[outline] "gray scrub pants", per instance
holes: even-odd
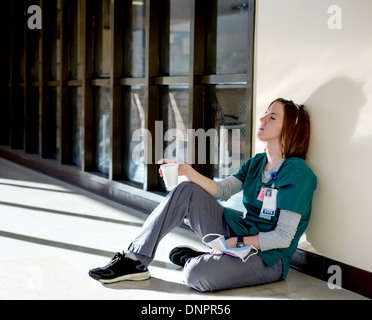
[[[210,233],[217,233],[223,235],[226,239],[235,236],[225,221],[223,207],[211,196],[200,187],[192,182],[183,182],[175,188],[151,214],[145,222],[137,238],[130,244],[128,251],[133,252],[144,265],[148,266],[154,258],[156,250],[161,239],[176,227],[181,225],[186,220],[191,229],[201,238]],[[238,258],[223,254],[218,255],[204,254],[198,257],[189,259],[183,269],[184,281],[188,286],[199,291],[211,291],[258,285],[277,281],[281,279],[282,273],[282,264],[281,260],[271,267],[267,266],[257,254],[252,256],[244,263]]]

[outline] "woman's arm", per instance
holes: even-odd
[[[290,246],[293,239],[297,231],[298,225],[301,219],[301,215],[297,213],[291,211],[285,210],[281,210],[281,211],[276,228],[274,230],[267,232],[261,232],[257,235],[253,236],[244,237],[244,242],[245,246],[250,245],[254,247],[258,250],[264,251],[282,248],[286,248]],[[237,242],[237,238],[233,237],[226,240],[227,245],[230,247],[236,247]]]
[[[256,236],[252,236],[244,237],[244,246],[252,246],[258,250],[260,250],[260,246],[259,239],[258,235],[254,235]],[[236,247],[237,243],[237,237],[233,237],[225,240],[228,247],[232,247],[232,248]]]
[[[202,188],[208,193],[212,196],[214,196],[217,192],[217,183],[212,180],[206,177],[199,173],[189,165],[183,163],[179,163],[178,175],[180,176],[184,176],[192,182],[198,185]],[[173,160],[167,159],[160,159],[157,164],[170,163],[177,163],[179,162]],[[162,178],[162,173],[161,168],[159,168],[159,173]]]
[[[261,251],[265,251],[274,249],[285,248],[289,247],[297,231],[298,225],[301,219],[301,215],[295,212],[290,211],[286,210],[281,210],[279,218],[276,227],[273,231],[265,232],[260,232],[258,235],[258,239],[261,247]]]
[[[215,199],[220,200],[226,201],[233,195],[239,192],[243,189],[243,184],[240,180],[233,176],[230,176],[220,181],[216,181],[217,187],[217,191],[215,195],[214,196]]]
[[[258,250],[260,250],[260,246],[259,239],[258,235],[254,235],[256,236],[252,236],[244,237],[244,246],[252,246]],[[233,237],[225,240],[228,247],[232,247],[232,248],[236,247],[237,243],[237,237]]]

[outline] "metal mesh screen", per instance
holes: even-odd
[[[124,100],[129,107],[124,113],[123,119],[124,133],[123,162],[122,166],[123,170],[123,178],[132,182],[140,183],[142,184],[144,180],[145,159],[144,158],[144,136],[143,131],[145,128],[145,86],[143,85],[124,87],[123,92]]]
[[[94,159],[95,169],[100,173],[107,175],[109,174],[110,158],[111,158],[110,151],[110,103],[111,95],[109,87],[95,87],[94,92],[94,122]]]
[[[205,103],[206,115],[205,124],[207,128],[213,128],[217,131],[218,139],[214,148],[216,150],[214,155],[218,160],[211,159],[209,168],[207,173],[209,177],[222,178],[230,175],[238,169],[245,160],[246,110],[246,89],[244,85],[212,85],[206,87],[205,94]]]

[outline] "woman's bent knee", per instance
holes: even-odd
[[[201,187],[194,183],[190,181],[184,181],[179,184],[178,184],[176,188],[186,189],[193,190],[197,189],[201,189]]]
[[[183,278],[186,285],[191,288],[201,292],[213,291],[214,290],[211,284],[208,279],[209,278],[208,273],[210,273],[206,267],[206,263],[203,259],[204,256],[199,256],[199,257],[188,260],[183,270]]]

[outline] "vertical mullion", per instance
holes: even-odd
[[[60,64],[60,73],[61,77],[60,82],[60,105],[61,109],[60,114],[60,119],[58,119],[60,122],[60,151],[59,158],[61,163],[70,163],[72,158],[71,153],[70,138],[71,132],[70,113],[71,111],[69,107],[69,89],[67,85],[68,78],[69,74],[68,66],[69,48],[69,30],[68,11],[71,4],[71,0],[61,0],[61,26],[60,30],[61,34],[60,55],[61,59]]]
[[[10,61],[9,61],[11,48],[10,43],[10,30],[11,26],[10,17],[10,6],[11,2],[10,0],[6,0],[5,5],[5,16],[1,23],[3,30],[5,30],[5,47],[10,49],[6,53],[6,58],[3,60],[1,66],[7,71],[2,76],[0,84],[1,86],[1,94],[5,94],[5,102],[2,110],[0,107],[2,115],[0,119],[0,145],[7,145],[9,142],[9,116],[10,108],[9,91],[9,82],[10,84],[9,71]]]
[[[24,95],[23,105],[24,109],[24,149],[25,153],[37,153],[39,145],[39,124],[38,126],[39,118],[39,97],[35,98],[35,90],[32,84],[32,68],[34,60],[34,43],[38,41],[40,32],[38,29],[29,29],[27,25],[27,17],[28,19],[27,11],[30,4],[32,3],[28,0],[24,0],[24,6],[25,18],[23,26],[24,44],[24,85],[23,89]],[[32,2],[35,3],[39,5],[38,1]]]
[[[93,33],[93,13],[92,6],[89,0],[83,0],[83,21],[84,19],[83,26],[84,30],[83,35],[83,55],[82,59],[83,69],[83,77],[82,81],[83,93],[83,150],[84,148],[82,163],[82,171],[91,171],[93,166],[93,90],[92,86],[93,64],[93,43],[92,39]]]
[[[121,167],[122,161],[122,152],[121,148],[122,144],[122,130],[121,126],[122,112],[121,114],[122,106],[122,102],[120,80],[122,73],[123,42],[123,34],[123,6],[122,1],[115,0],[111,2],[111,67],[110,78],[111,102],[110,108],[111,118],[111,125],[110,142],[111,162],[109,175],[109,179],[119,179],[122,173]],[[129,11],[124,13],[128,15]]]
[[[195,129],[204,128],[204,116],[203,112],[204,108],[203,95],[203,86],[197,81],[204,72],[205,52],[205,17],[208,3],[204,1],[191,0],[190,41],[190,52],[189,75],[189,129]],[[201,173],[204,169],[202,164],[197,163],[198,156],[197,152],[198,148],[194,138],[188,137],[188,160],[189,164],[194,158],[195,162],[192,167]]]
[[[47,85],[49,70],[49,55],[47,51],[49,45],[48,36],[48,29],[44,28],[45,29],[41,29],[41,55],[40,78],[40,103],[41,125],[40,133],[41,139],[41,148],[40,153],[42,158],[46,157],[45,156],[45,152],[47,143],[46,140],[47,137],[46,130],[44,130],[47,120],[46,121],[47,100],[48,96],[47,93],[48,89]],[[47,26],[48,20],[47,0],[41,0],[42,16],[42,23]]]
[[[121,76],[124,77],[130,77],[132,73],[131,74],[133,59],[132,55],[133,43],[132,29],[133,27],[133,19],[132,15],[133,7],[132,1],[127,0],[120,3],[122,3],[120,10],[122,14],[122,22],[120,26],[121,28],[120,30],[122,37],[120,40],[118,32],[117,41],[120,42],[120,46],[119,51],[120,49],[122,54],[121,61],[121,67],[122,65]]]
[[[32,80],[32,69],[35,58],[35,48],[34,44],[39,42],[40,31],[37,29],[30,30],[27,26],[26,20],[25,23],[24,33],[25,41],[25,74],[24,89],[25,125],[25,153],[37,153],[40,145],[39,140],[39,97],[36,93],[36,87],[33,87]],[[25,11],[31,4],[30,0],[25,0]],[[35,4],[39,5],[38,0]],[[35,93],[37,98],[35,100]]]
[[[20,97],[19,92],[24,90],[23,83],[21,85],[20,72],[18,68],[21,62],[24,49],[22,45],[24,39],[20,40],[20,36],[24,34],[25,17],[24,16],[24,2],[20,2],[15,0],[12,0],[11,7],[12,12],[11,51],[12,49],[11,61],[12,65],[11,70],[11,74],[10,107],[11,105],[10,112],[11,123],[10,134],[10,147],[13,149],[19,149],[23,148],[24,116],[24,107],[19,105],[20,99],[25,97],[22,92],[22,97]],[[21,53],[21,46],[23,50]]]
[[[24,95],[23,103],[24,121],[24,149],[25,153],[32,153],[31,139],[29,139],[30,134],[29,133],[30,125],[29,120],[32,116],[29,114],[32,110],[28,110],[31,106],[30,82],[29,61],[27,50],[28,52],[27,45],[27,15],[26,17],[27,9],[27,0],[23,1],[24,8],[23,6],[24,14],[23,34],[24,48],[24,61],[25,59],[24,68],[24,85],[23,89]]]
[[[14,64],[14,27],[15,23],[14,22],[14,6],[13,1],[16,1],[14,0],[10,0],[9,5],[10,14],[9,17],[10,22],[9,27],[10,25],[9,45],[10,49],[10,53],[9,60],[10,66],[9,85],[10,83],[9,92],[9,124],[10,122],[9,129],[9,144],[11,148],[13,144],[13,119],[13,106],[14,98],[13,100],[14,84],[14,69],[15,71]]]
[[[206,25],[208,26],[205,31],[205,35],[206,39],[205,38],[206,47],[205,66],[205,70],[206,74],[216,74],[217,46],[217,5],[218,7],[217,0],[208,0],[208,8],[206,18]]]
[[[161,10],[158,11],[159,19],[158,28],[159,26],[159,36],[158,40],[160,56],[159,57],[159,61],[160,63],[158,73],[159,76],[169,76],[170,72],[170,45],[169,41],[170,33],[170,0],[161,0],[160,3]]]
[[[51,64],[50,61],[51,57],[50,50],[52,43],[52,33],[53,28],[45,28],[47,27],[41,29],[41,59],[42,63],[40,70],[40,99],[39,106],[40,104],[41,124],[40,132],[41,138],[41,147],[40,153],[42,158],[49,158],[51,146],[49,130],[50,125],[49,122],[51,116],[55,116],[50,112],[49,90],[48,81],[49,81]],[[42,16],[42,21],[44,26],[49,26],[54,23],[51,12],[53,10],[57,10],[57,6],[54,6],[50,0],[41,0]]]
[[[149,155],[149,159],[145,159],[145,172],[143,188],[145,190],[155,190],[157,185],[157,167],[155,162],[159,159],[155,159],[155,122],[158,118],[159,106],[158,87],[153,82],[154,77],[159,76],[159,35],[160,12],[163,6],[159,5],[159,0],[148,0],[146,3],[146,51],[145,55],[146,59],[145,70],[145,128],[150,131],[151,140],[148,140],[145,136],[145,154]]]
[[[250,131],[246,129],[245,144],[245,160],[248,160],[252,155],[252,143],[251,139],[256,136],[252,131],[252,124],[253,114],[252,116],[253,108],[253,79],[254,49],[254,45],[255,23],[255,0],[248,0],[248,28],[247,32],[248,36],[247,69],[246,99],[246,125],[250,130]],[[246,133],[250,132],[250,134]]]

